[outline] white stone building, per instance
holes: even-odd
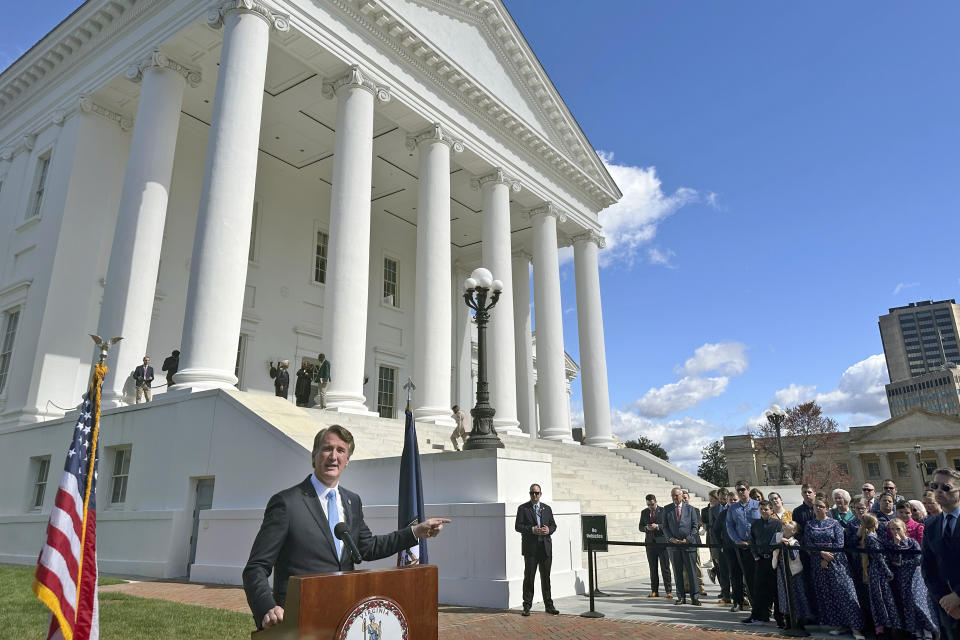
[[[621,195],[500,0],[89,0],[0,75],[0,465],[6,490],[0,494],[0,561],[33,562],[50,507],[74,406],[88,383],[93,352],[87,333],[124,338],[112,351],[103,391],[100,536],[102,570],[141,574],[235,582],[268,496],[309,472],[308,449],[319,423],[339,421],[361,430],[371,468],[347,472],[370,504],[392,504],[395,487],[369,483],[379,459],[400,453],[378,437],[376,414],[402,408],[400,384],[410,375],[418,384],[413,402],[425,452],[446,438],[450,405],[473,406],[471,322],[461,296],[464,279],[481,264],[505,284],[488,333],[491,391],[497,429],[508,441],[571,443],[567,374],[577,366],[564,356],[557,247],[573,245],[586,446],[612,449],[597,254],[604,244],[597,214]],[[477,452],[474,467],[429,461],[428,481],[442,493],[434,513],[476,518],[470,535],[490,534],[485,557],[441,574],[445,602],[517,603],[522,569],[511,513],[537,478],[551,499],[550,453],[505,452]],[[327,411],[306,410],[273,398],[267,363],[289,357],[295,367],[321,351],[333,364]],[[151,405],[130,406],[130,371],[149,353],[161,385],[160,364],[173,348],[182,351],[174,388],[158,390]],[[557,502],[569,558],[553,565],[558,595],[582,588],[577,501]],[[531,301],[536,311],[536,359],[531,334]]]

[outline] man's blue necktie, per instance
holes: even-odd
[[[946,538],[950,536],[953,532],[955,524],[953,521],[955,516],[951,513],[946,515],[944,527],[943,537]]]
[[[336,491],[337,490],[331,489],[327,491],[327,514],[329,527],[334,539],[334,542],[338,558],[340,557],[341,549],[341,544],[340,540],[336,538],[334,531],[336,525],[340,522],[339,513],[337,508]]]

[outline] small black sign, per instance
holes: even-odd
[[[606,516],[599,514],[581,514],[581,524],[583,539],[583,551],[608,552]]]

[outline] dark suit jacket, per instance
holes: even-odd
[[[154,368],[151,366],[147,366],[145,371],[143,365],[139,365],[134,369],[133,376],[137,387],[143,386],[152,387],[152,381],[154,378]]]
[[[667,542],[667,538],[663,529],[663,517],[664,511],[663,507],[658,505],[652,517],[649,508],[643,509],[640,517],[639,528],[645,535],[644,541],[648,544],[654,542]],[[645,530],[645,526],[656,523],[660,528],[653,532]]]
[[[945,514],[941,513],[927,519],[923,537],[922,552],[922,566],[929,593],[935,603],[952,591],[960,595],[960,523],[954,522],[952,535],[945,540],[942,532]]]
[[[547,558],[552,556],[552,544],[551,537],[557,528],[550,506],[541,501],[541,525],[549,528],[549,535],[544,536],[532,534],[532,528],[537,525],[537,521],[532,501],[528,501],[518,507],[515,523],[515,530],[522,535],[521,551],[523,556],[536,555],[538,542],[542,539]]]
[[[332,533],[309,475],[303,482],[272,496],[266,508],[262,524],[253,544],[247,564],[243,571],[243,582],[247,600],[259,629],[264,614],[276,605],[284,606],[288,578],[295,575],[352,570],[354,565],[346,544],[342,544],[342,553],[337,557]],[[344,513],[344,520],[365,561],[386,558],[418,543],[410,527],[385,535],[373,535],[364,521],[361,501],[358,495],[340,486],[339,491]],[[267,580],[274,568],[276,572],[272,592]]]
[[[677,522],[676,505],[670,504],[664,508],[664,529],[668,539],[672,538],[677,539],[685,540],[690,543],[694,543],[698,542],[699,518],[698,510],[686,503],[681,503],[681,520]]]

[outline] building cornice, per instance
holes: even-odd
[[[528,157],[577,190],[588,195],[599,210],[617,201],[621,194],[593,150],[576,127],[583,144],[577,154],[559,149],[545,136],[529,125],[496,96],[487,90],[425,36],[413,28],[382,0],[327,0],[330,4],[370,33],[394,53],[444,91],[467,110],[489,125],[506,143],[521,148]],[[517,66],[516,61],[534,59],[514,24],[489,0],[450,0],[442,2],[445,10],[456,8],[476,26],[480,27],[497,42],[511,42],[510,49],[516,52],[507,68],[514,74],[517,85],[533,91],[539,102],[552,102],[547,120],[566,127],[567,139],[577,138],[570,126],[573,120],[558,96],[538,63]]]
[[[0,117],[14,104],[27,99],[45,84],[52,83],[84,58],[87,53],[125,28],[131,23],[167,4],[169,0],[158,0],[154,2],[144,2],[136,0],[112,0],[93,6],[83,6],[63,21],[9,67],[0,76]]]

